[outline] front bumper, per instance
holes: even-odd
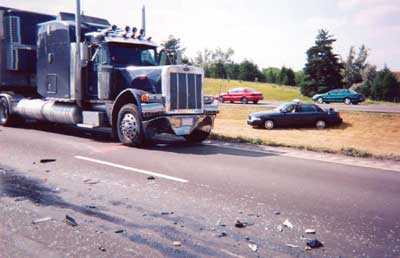
[[[168,133],[180,136],[190,135],[193,131],[198,130],[210,133],[213,127],[215,118],[219,111],[218,108],[218,104],[212,103],[204,106],[204,112],[200,114],[174,114],[165,112],[165,107],[161,104],[154,103],[150,104],[143,104],[141,105],[143,117],[143,126],[147,136],[151,137],[157,134],[164,133]]]
[[[263,122],[261,118],[253,117],[249,117],[247,121],[247,124],[251,126],[262,126],[263,124]]]

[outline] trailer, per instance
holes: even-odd
[[[80,2],[77,0],[75,14],[63,12],[56,16],[23,11],[0,6],[0,125],[11,126],[23,123],[25,119],[72,125],[84,128],[111,128],[112,136],[125,145],[140,147],[157,134],[168,133],[185,137],[188,141],[201,142],[210,135],[218,109],[217,101],[203,94],[204,73],[201,68],[172,62],[167,52],[145,35],[145,12],[143,8],[143,23],[141,29],[127,27],[123,29],[113,26],[105,19],[81,15]]]

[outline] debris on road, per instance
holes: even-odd
[[[106,252],[106,248],[104,248],[101,244],[98,248],[100,251],[105,252]]]
[[[44,164],[45,163],[51,163],[56,161],[56,159],[42,159],[41,158],[40,163]]]
[[[64,220],[66,224],[70,225],[70,226],[74,227],[78,226],[78,224],[75,219],[68,215],[66,215],[65,220]]]
[[[316,234],[316,230],[314,229],[306,229],[305,232],[307,234]]]
[[[93,205],[86,205],[86,208],[91,209],[96,209],[97,207]]]
[[[226,237],[227,235],[227,233],[223,232],[222,232],[218,234],[217,237],[222,238],[222,237]]]
[[[180,241],[174,241],[173,244],[175,247],[179,247],[183,245],[182,244]]]
[[[294,248],[299,248],[299,246],[298,245],[290,244],[286,244],[287,247]]]
[[[100,180],[86,179],[82,181],[86,184],[92,185],[100,183]]]
[[[226,227],[226,223],[225,225],[222,221],[222,219],[219,219],[216,224],[216,226],[225,227]]]
[[[288,228],[293,229],[294,226],[293,225],[287,218],[283,223],[284,226]]]
[[[312,240],[307,240],[306,245],[307,245],[306,249],[308,247],[312,249],[314,249],[318,248],[323,247],[323,244],[317,239],[310,239]]]
[[[115,233],[118,234],[124,233],[124,230],[122,229],[118,230],[116,230]]]
[[[147,180],[154,180],[157,179],[153,176],[149,176],[148,175]]]
[[[37,224],[49,221],[53,220],[52,219],[51,217],[45,217],[43,218],[37,219],[32,221],[32,224]]]
[[[257,252],[258,248],[259,247],[255,244],[249,243],[248,246],[253,252]]]
[[[282,213],[279,211],[274,211],[275,216],[276,215],[280,215]]]
[[[246,227],[246,223],[242,223],[240,220],[236,220],[235,224],[234,224],[236,228],[245,228]]]
[[[283,232],[283,228],[282,225],[278,225],[276,229],[279,231],[277,232]]]
[[[173,212],[161,212],[161,215],[165,216],[168,215],[172,215],[175,213]]]

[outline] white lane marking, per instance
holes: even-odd
[[[183,179],[166,175],[150,171],[135,168],[122,165],[109,162],[95,159],[81,156],[75,156],[76,159],[82,160],[90,162],[108,166],[134,172],[147,175],[156,177],[170,180],[182,183],[187,183],[190,181]]]

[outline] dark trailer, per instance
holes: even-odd
[[[0,6],[0,91],[5,91],[10,90],[21,94],[34,93],[36,85],[36,58],[37,28],[38,24],[52,20],[56,18],[55,16],[14,9]]]

